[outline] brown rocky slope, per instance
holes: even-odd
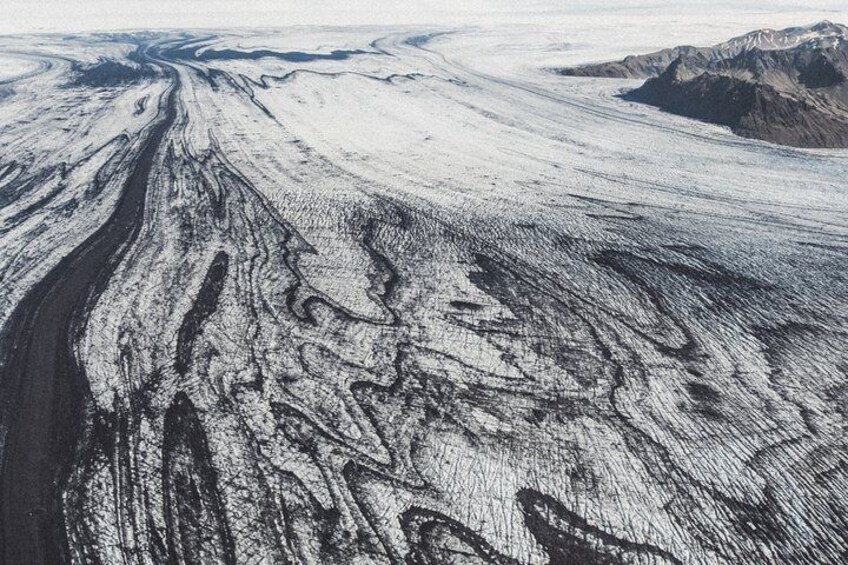
[[[758,31],[710,48],[680,47],[642,56],[631,56],[622,61],[561,70],[561,74],[569,76],[592,76],[648,79],[642,86],[627,93],[624,97],[656,106],[673,113],[727,126],[739,135],[791,146],[815,148],[848,148],[848,27],[824,21],[811,27]]]

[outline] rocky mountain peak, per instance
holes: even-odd
[[[802,147],[848,147],[848,26],[823,20],[810,26],[788,28],[781,30],[757,30],[711,47],[697,48],[682,46],[641,56],[632,56],[621,61],[563,70],[564,75],[633,78],[648,78],[643,86],[630,92],[628,97],[683,115],[728,126],[741,135]]]

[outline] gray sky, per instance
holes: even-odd
[[[702,13],[706,24],[717,7],[724,6],[723,12],[761,13],[766,24],[769,15],[782,16],[781,21],[794,11],[809,18],[811,14],[838,21],[848,21],[848,0],[752,0],[722,1],[686,0],[675,2],[656,0],[404,0],[375,0],[353,1],[330,0],[9,0],[0,0],[0,33],[18,33],[55,31],[64,32],[127,29],[244,27],[249,26],[274,27],[310,24],[342,25],[347,24],[432,24],[453,25],[551,22],[551,18],[595,12],[599,14],[645,12],[646,16],[652,13]]]

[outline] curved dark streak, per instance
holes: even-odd
[[[616,565],[640,561],[636,559],[629,559],[626,554],[650,555],[678,565],[683,563],[669,552],[649,544],[633,542],[616,537],[592,525],[581,516],[567,509],[557,499],[530,489],[518,490],[517,496],[524,518],[526,526],[549,555],[551,564],[564,565],[587,565],[591,564]]]
[[[653,287],[644,281],[625,261],[627,258],[639,258],[630,252],[606,250],[596,255],[593,259],[598,265],[605,267],[618,274],[645,294],[659,314],[665,317],[675,329],[679,331],[683,337],[683,345],[675,346],[658,339],[646,332],[630,326],[639,336],[653,344],[661,353],[688,361],[696,361],[698,358],[700,346],[689,327],[684,323],[668,308],[666,299]]]
[[[12,229],[22,223],[34,214],[46,206],[65,190],[66,186],[62,181],[47,194],[43,196],[38,200],[22,209],[6,219],[5,223],[9,227],[0,229],[0,235],[7,233]]]
[[[492,565],[518,565],[519,561],[501,554],[479,535],[460,522],[433,510],[413,506],[400,516],[401,526],[410,546],[410,551],[406,558],[408,565],[439,565],[443,563],[452,563],[473,562],[479,560]]]
[[[18,181],[23,174],[20,172],[3,186],[3,190],[0,194],[0,209],[4,208],[14,203],[36,188],[42,183],[58,172],[61,176],[62,172],[59,170],[62,165],[58,165],[60,166],[47,168],[28,178]]]
[[[193,350],[194,342],[204,322],[215,312],[222,289],[227,275],[229,263],[229,257],[224,251],[219,251],[214,258],[208,269],[204,280],[192,307],[185,315],[178,333],[175,368],[179,374],[185,374],[190,366]]]
[[[144,113],[146,109],[148,101],[149,96],[147,94],[135,101],[133,116],[138,116]]]
[[[214,76],[221,76],[235,89],[245,94],[251,103],[271,119],[277,121],[272,112],[263,104],[259,101],[250,85],[250,81],[245,79],[244,75],[239,75],[242,80],[242,85],[237,80],[228,73],[213,69],[208,70],[208,81],[214,82]]]
[[[181,59],[201,61],[205,62],[215,60],[256,60],[264,58],[274,58],[289,62],[310,62],[320,60],[345,60],[353,56],[366,54],[378,55],[382,53],[359,50],[333,50],[329,53],[314,53],[294,51],[290,52],[281,52],[269,50],[242,51],[231,49],[214,50],[210,49],[198,54],[196,48],[185,48],[168,50],[165,55],[172,59]]]
[[[4,185],[13,181],[23,173],[24,167],[15,161],[12,161],[0,167],[0,187],[4,186]],[[13,178],[7,179],[12,173],[16,173]]]
[[[110,276],[138,235],[142,224],[147,186],[154,160],[165,134],[175,121],[179,76],[170,70],[173,83],[164,105],[164,115],[152,128],[136,160],[112,215],[98,230],[54,267],[43,280],[33,287],[11,316],[0,337],[4,355],[0,378],[0,429],[7,430],[0,473],[0,564],[26,563],[33,565],[54,565],[66,563],[70,560],[62,496],[82,429],[89,392],[85,377],[73,354],[73,344],[84,324],[84,314],[106,287]]]
[[[367,291],[368,295],[387,312],[387,324],[393,326],[400,326],[401,320],[397,313],[389,304],[390,299],[400,281],[400,276],[397,270],[385,255],[374,247],[377,236],[377,221],[372,217],[366,223],[361,245],[366,251],[379,272],[378,277],[383,280],[374,281],[374,286]],[[382,291],[377,291],[375,287],[383,286]]]
[[[388,38],[388,36],[384,36],[373,40],[368,44],[371,49],[380,54],[390,57],[395,57],[395,55],[388,51],[380,47],[380,43]]]
[[[263,89],[269,89],[271,81],[279,83],[285,82],[301,74],[307,74],[321,76],[329,78],[338,78],[344,76],[356,76],[367,79],[387,83],[392,83],[396,80],[400,79],[409,80],[416,80],[424,78],[439,78],[432,75],[427,75],[415,72],[411,73],[394,73],[384,76],[370,75],[366,73],[351,71],[347,71],[325,72],[308,69],[296,69],[279,76],[265,74],[261,75],[258,81],[252,79],[244,75],[240,75],[243,80]],[[449,81],[449,79],[439,79]]]

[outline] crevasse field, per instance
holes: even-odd
[[[549,69],[687,43],[712,44],[772,20],[774,26],[810,23],[804,13],[663,19],[613,12],[578,14],[541,25],[296,27],[279,30],[0,36],[0,320],[2,335],[0,518],[7,562],[303,564],[838,563],[848,555],[848,151],[793,150],[737,137],[728,131],[617,98],[636,81],[557,77]],[[109,59],[150,73],[115,85],[80,71]]]

